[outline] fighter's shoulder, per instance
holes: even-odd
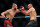
[[[35,11],[35,8],[34,8],[31,10]]]
[[[10,11],[12,9],[9,9],[5,11]]]
[[[18,9],[17,8],[17,10],[18,10]]]

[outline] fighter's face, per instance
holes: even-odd
[[[29,8],[31,8],[33,6],[29,4],[28,7]]]
[[[17,8],[17,5],[15,4],[13,4],[13,8]]]

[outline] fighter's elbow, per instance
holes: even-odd
[[[1,15],[3,14],[2,12]]]
[[[7,14],[6,13],[6,12],[2,12],[1,15]]]
[[[3,15],[2,13],[1,16],[5,17],[4,13]]]

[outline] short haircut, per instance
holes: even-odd
[[[31,4],[27,4],[32,6],[34,5]]]
[[[16,3],[11,4],[14,5],[14,4],[17,5]]]

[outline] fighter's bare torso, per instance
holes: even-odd
[[[30,13],[30,20],[37,20],[36,16],[37,16],[36,12],[34,8],[31,8],[32,11]]]
[[[10,10],[6,10],[8,11],[6,15],[6,17],[10,18],[9,19],[9,21],[10,19],[11,21],[17,12],[17,8],[16,10],[8,9]]]

